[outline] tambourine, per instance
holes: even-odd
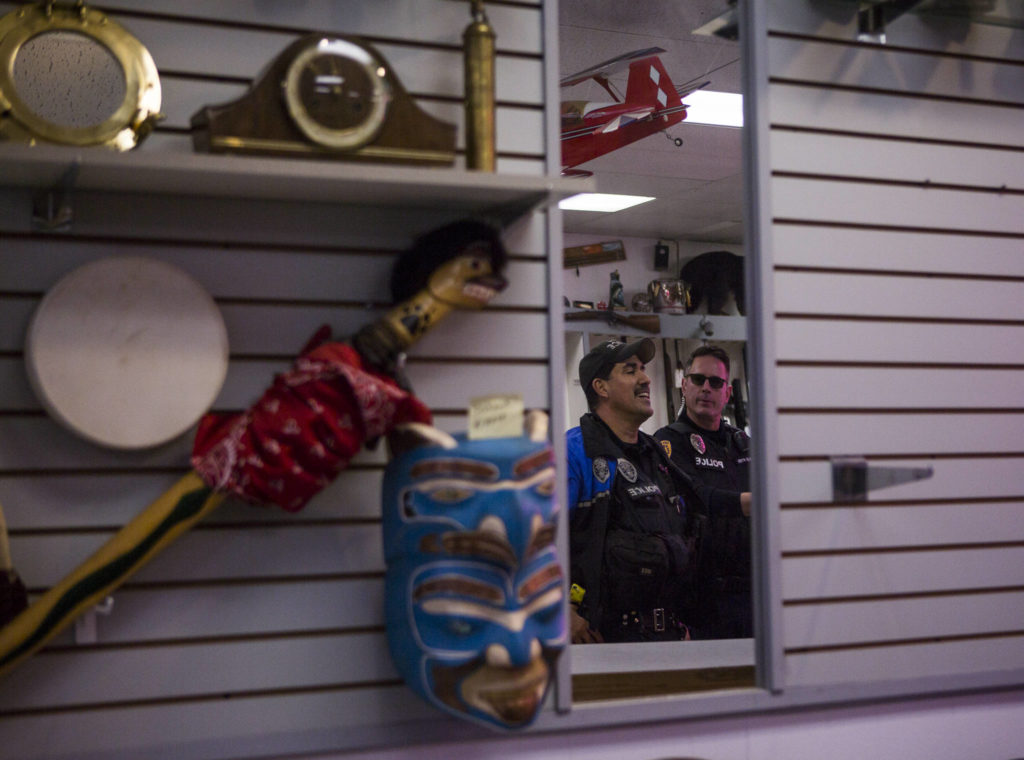
[[[215,302],[199,283],[182,270],[164,262],[138,257],[118,257],[99,260],[78,268],[59,281],[42,300],[32,318],[26,338],[25,359],[30,384],[46,411],[66,428],[94,443],[119,449],[141,449],[165,443],[190,429],[213,403],[225,379],[228,362],[227,330]]]

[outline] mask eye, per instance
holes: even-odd
[[[439,488],[430,492],[430,498],[435,501],[447,503],[455,503],[463,501],[473,496],[475,492],[469,489],[449,486]]]
[[[406,491],[402,497],[402,507],[403,515],[407,518],[411,518],[416,515],[416,511],[413,500],[413,493]]]
[[[553,494],[555,489],[555,482],[554,477],[540,482],[536,487],[536,493],[542,496],[549,496]]]
[[[465,620],[453,619],[447,622],[447,626],[451,634],[462,637],[469,636],[473,631],[473,625]]]

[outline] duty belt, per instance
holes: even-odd
[[[687,626],[679,620],[675,613],[662,607],[638,611],[632,610],[621,614],[619,622],[623,629],[635,628],[647,633],[653,633],[678,632],[684,635],[688,630]]]

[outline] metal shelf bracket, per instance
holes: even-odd
[[[33,198],[32,227],[36,231],[57,232],[65,232],[70,230],[74,219],[73,192],[79,172],[80,164],[76,161],[71,163],[54,186],[48,189],[39,191]]]
[[[934,473],[933,467],[897,467],[869,466],[865,459],[852,457],[841,457],[831,459],[833,493],[833,502],[862,502],[867,500],[867,495],[869,491],[930,478]]]

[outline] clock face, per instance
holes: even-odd
[[[391,97],[384,65],[362,47],[344,39],[321,39],[302,50],[289,65],[284,83],[284,93],[289,113],[301,131],[312,141],[323,146],[338,149],[358,148],[374,138],[383,124]]]

